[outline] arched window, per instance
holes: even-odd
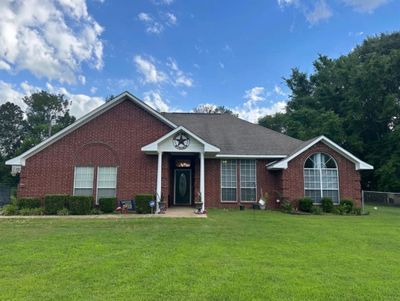
[[[334,159],[330,156],[326,154],[320,153],[315,153],[308,158],[305,162],[304,169],[304,182],[305,196],[310,197],[315,203],[319,203],[323,197],[327,197],[331,198],[334,203],[339,203],[339,191],[338,170],[337,165]]]

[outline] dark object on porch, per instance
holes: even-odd
[[[135,200],[120,200],[119,203],[119,207],[124,207],[124,205],[127,206],[127,210],[130,211],[135,211],[136,209],[136,205]]]
[[[255,210],[260,210],[260,204],[258,202],[254,202],[253,204],[252,202],[252,209]]]
[[[241,212],[242,211],[245,210],[245,205],[241,203],[240,203],[239,207]]]

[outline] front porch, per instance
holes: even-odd
[[[149,155],[158,155],[157,168],[156,193],[156,212],[160,213],[160,202],[164,203],[167,207],[176,206],[198,207],[201,213],[205,212],[206,205],[205,194],[205,156],[214,157],[220,151],[219,148],[209,144],[185,128],[180,126],[165,135],[154,142],[142,147],[142,151]]]

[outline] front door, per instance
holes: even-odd
[[[175,169],[174,174],[174,204],[177,205],[190,205],[191,203],[191,169]]]

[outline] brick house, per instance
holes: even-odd
[[[159,113],[129,93],[125,92],[79,119],[73,124],[17,157],[6,162],[14,173],[20,172],[19,197],[42,197],[47,194],[93,195],[96,201],[102,197],[115,196],[119,199],[131,199],[138,193],[154,193],[158,200],[163,199],[169,206],[180,205],[191,206],[197,201],[202,201],[203,209],[213,207],[238,207],[239,202],[251,204],[267,193],[269,197],[269,206],[276,206],[278,199],[286,199],[295,202],[299,197],[310,196],[316,204],[325,196],[330,197],[337,204],[341,198],[350,198],[360,204],[360,171],[374,168],[322,135],[304,142],[226,114],[168,113]]]

